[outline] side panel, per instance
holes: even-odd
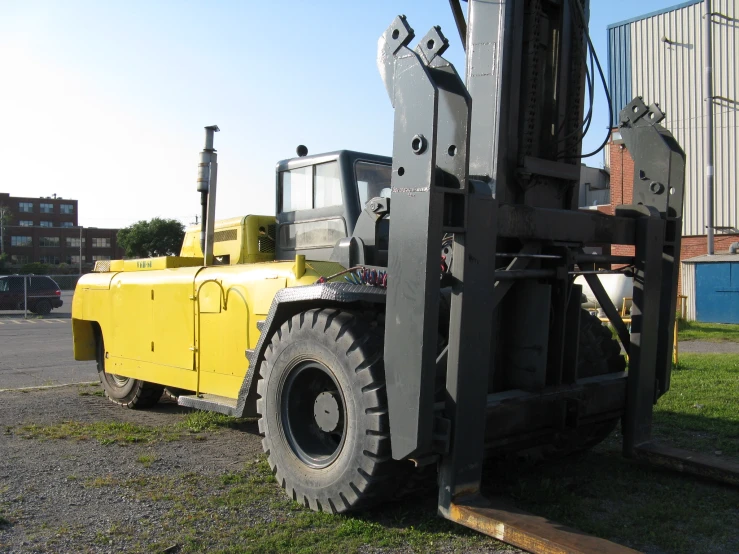
[[[194,325],[193,280],[201,268],[195,267],[170,270],[120,273],[113,279],[111,289],[110,324],[101,323],[108,357],[108,368],[117,374],[192,390],[196,383],[193,349],[194,345]]]
[[[247,350],[254,348],[259,336],[257,322],[266,318],[273,299],[278,291],[289,285],[302,284],[295,282],[291,264],[252,264],[225,269],[215,267],[202,270],[196,281],[197,298],[196,327],[197,364],[199,375],[198,392],[213,394],[229,398],[237,398],[239,390],[247,374],[249,362],[246,356]],[[313,282],[317,277],[305,274],[305,284]]]
[[[245,286],[238,284],[229,285],[227,280],[199,280],[197,299],[197,341],[198,347],[197,358],[199,374],[199,382],[198,391],[236,399],[239,386],[249,367],[245,354],[249,346],[250,327],[254,325],[249,310]],[[207,277],[207,270],[202,277]]]

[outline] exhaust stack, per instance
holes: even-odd
[[[202,216],[201,221],[201,248],[204,258],[204,265],[213,265],[213,244],[217,180],[217,153],[213,147],[214,141],[214,133],[220,130],[217,125],[205,126],[205,145],[203,150],[200,154],[200,162],[198,168],[197,190],[201,195]]]

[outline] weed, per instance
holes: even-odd
[[[137,462],[141,463],[144,467],[149,468],[152,464],[153,462],[157,460],[156,456],[152,455],[145,455],[143,454],[139,456],[138,455]]]
[[[192,433],[200,433],[206,431],[211,431],[222,428],[232,427],[241,422],[242,420],[214,412],[196,411],[188,414],[180,424],[181,428]]]

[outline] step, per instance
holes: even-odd
[[[230,416],[238,417],[237,410],[237,404],[238,400],[221,396],[210,394],[202,394],[198,395],[182,395],[178,397],[178,405],[206,411],[218,412]]]

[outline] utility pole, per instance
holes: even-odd
[[[707,255],[714,255],[714,156],[713,133],[713,102],[712,79],[712,17],[711,0],[704,0],[705,11],[704,18],[704,67],[705,121],[705,147],[704,151],[705,161],[706,195],[707,247]]]

